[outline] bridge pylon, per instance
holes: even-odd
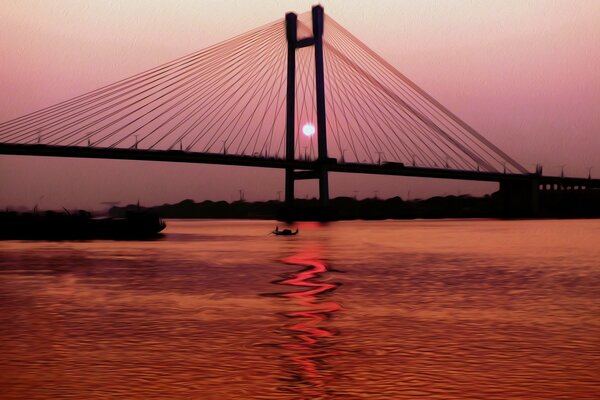
[[[319,199],[322,207],[326,207],[329,201],[327,140],[326,125],[323,46],[324,10],[322,6],[318,5],[312,8],[312,19],[313,37],[298,39],[297,34],[297,15],[293,13],[286,13],[286,33],[288,45],[287,74],[286,123],[286,159],[289,163],[295,160],[295,99],[296,81],[295,77],[296,67],[296,50],[301,48],[310,46],[314,46],[317,127],[318,159],[313,169],[297,171],[291,167],[286,168],[285,175],[285,201],[287,206],[291,208],[294,201],[294,188],[296,180],[305,179],[319,179]]]

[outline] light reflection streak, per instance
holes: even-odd
[[[331,339],[339,333],[323,325],[334,313],[341,309],[341,305],[335,301],[323,300],[324,295],[331,294],[341,283],[331,283],[322,281],[324,275],[330,271],[326,263],[320,259],[317,251],[307,251],[281,260],[285,263],[291,265],[301,266],[301,270],[273,283],[292,286],[296,289],[301,288],[306,290],[279,293],[275,295],[290,300],[295,310],[283,314],[296,322],[285,327],[286,331],[291,332],[295,341],[279,345],[289,353],[284,356],[291,378],[285,380],[289,382],[281,390],[298,394],[304,397],[318,398],[328,394],[328,383],[336,377],[330,370],[326,358],[337,355],[338,351],[334,349]]]

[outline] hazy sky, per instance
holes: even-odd
[[[543,163],[545,173],[558,174],[563,164],[567,175],[587,176],[587,168],[593,166],[592,175],[600,175],[600,1],[406,1],[392,0],[364,1],[322,1],[326,12],[495,144],[530,170],[535,163]],[[0,7],[0,121],[4,121],[92,90],[284,16],[287,11],[307,12],[314,3],[307,1],[178,0],[116,0],[94,1],[69,0],[3,1]],[[0,156],[0,207],[39,204],[43,208],[100,208],[103,201],[141,202],[150,205],[189,199],[235,199],[242,188],[248,200],[275,198],[283,186],[283,172],[266,170],[202,165]],[[372,196],[375,189],[382,196],[420,197],[446,193],[482,193],[495,190],[495,185],[403,178],[332,175],[332,195]],[[317,183],[303,182],[297,185],[299,198],[313,193]]]

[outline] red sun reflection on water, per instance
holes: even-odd
[[[329,270],[326,263],[321,260],[316,251],[309,251],[282,259],[284,263],[301,267],[301,269],[274,283],[291,286],[296,290],[277,294],[278,297],[287,298],[293,303],[293,308],[298,310],[283,313],[287,317],[295,321],[285,327],[286,331],[291,332],[295,341],[279,345],[288,352],[284,357],[291,376],[288,384],[281,389],[304,395],[316,396],[326,394],[327,383],[335,377],[329,369],[325,359],[339,353],[334,348],[331,339],[338,333],[322,325],[331,317],[331,314],[341,309],[340,304],[330,300],[324,300],[323,297],[337,288],[341,284],[320,281]]]

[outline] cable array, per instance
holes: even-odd
[[[287,43],[283,21],[276,21],[218,44],[69,100],[0,124],[0,142],[9,143],[156,150],[174,150],[284,158],[285,145],[285,123]],[[500,171],[526,173],[525,169],[399,72],[331,18],[326,16],[324,46],[328,147],[331,156],[342,162],[374,163],[399,162],[414,166],[495,172]],[[296,49],[295,155],[297,159],[315,160],[318,154],[317,139],[305,126],[317,126],[314,47]],[[310,12],[299,15],[298,38],[311,37]]]
[[[10,121],[0,124],[0,141],[13,143],[100,147],[106,148],[167,149],[202,152],[272,155],[282,152],[282,145],[277,141],[283,134],[285,114],[285,69],[286,41],[282,21],[277,21],[208,48],[75,98]]]
[[[521,173],[528,173],[523,167],[491,143],[384,60],[334,20],[327,16],[325,24],[324,49],[326,77],[327,126],[330,143],[334,145],[329,147],[330,153],[347,162],[366,162],[370,163],[397,162],[415,166],[496,172],[501,171]]]

